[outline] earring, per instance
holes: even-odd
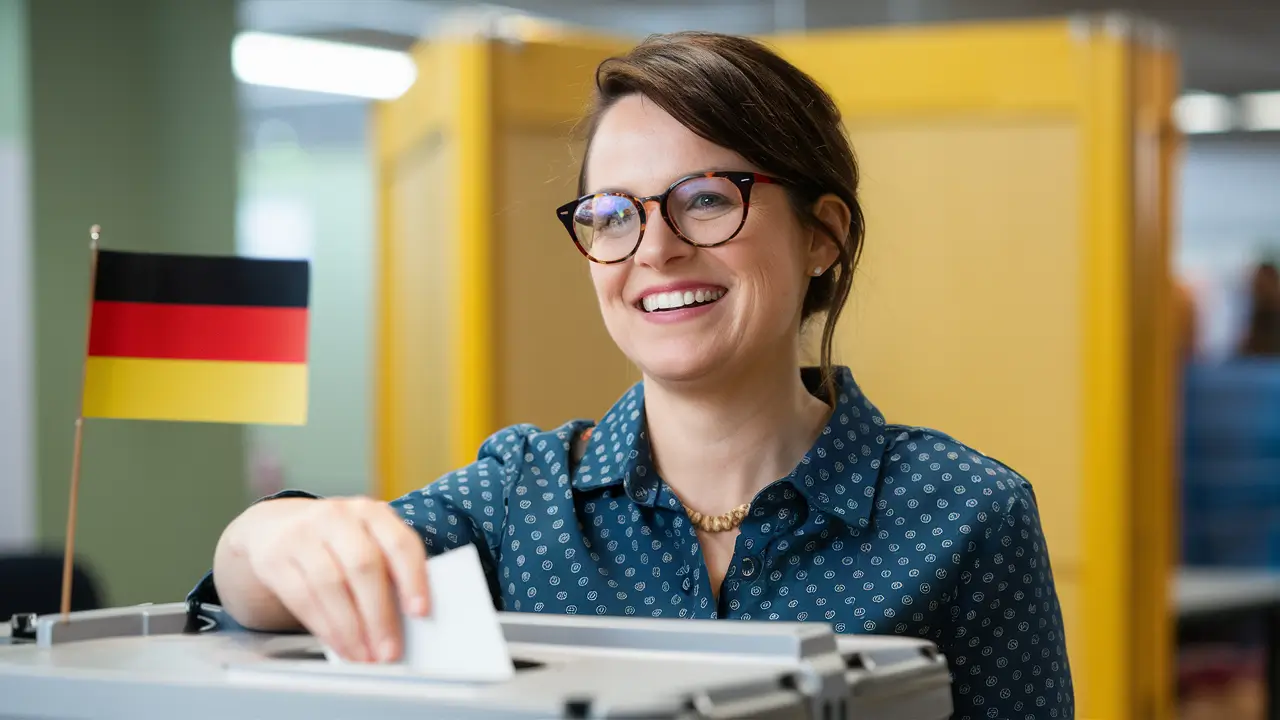
[[[814,268],[812,273],[815,277],[819,276],[823,273],[824,269],[823,268],[819,266]]]

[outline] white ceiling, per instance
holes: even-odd
[[[1231,93],[1280,88],[1280,0],[1126,0],[1118,6],[1102,0],[697,0],[507,0],[502,6],[581,25],[631,35],[695,28],[745,33],[763,33],[781,29],[818,28],[1041,16],[1119,10],[1157,21],[1172,30],[1182,59],[1185,88]],[[479,3],[426,0],[241,0],[241,25],[246,29],[325,37],[391,48],[406,48],[433,30],[445,16],[467,7],[473,11],[487,7]],[[342,101],[300,94],[246,87],[245,98],[254,107]]]

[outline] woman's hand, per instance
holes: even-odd
[[[345,659],[359,661],[392,661],[402,654],[399,612],[422,616],[429,611],[425,543],[385,502],[359,497],[326,499],[277,499],[251,506],[226,529],[215,559],[214,577],[225,608],[244,625],[277,624],[284,612]]]

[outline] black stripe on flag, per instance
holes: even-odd
[[[308,261],[236,257],[100,251],[93,297],[96,301],[306,308],[309,300],[309,265]]]

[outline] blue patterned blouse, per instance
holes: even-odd
[[[391,503],[421,535],[430,555],[473,542],[486,562],[496,604],[511,611],[715,619],[820,621],[832,624],[838,632],[896,634],[927,638],[938,644],[952,666],[955,718],[1074,718],[1074,697],[1060,609],[1031,484],[1005,466],[937,431],[890,424],[860,391],[847,368],[838,369],[839,403],[816,443],[792,473],[762,490],[752,503],[717,600],[709,586],[697,535],[675,495],[655,473],[644,428],[643,383],[632,387],[593,429],[581,461],[571,468],[571,442],[592,423],[576,420],[548,432],[523,424],[500,430],[483,444],[477,461]],[[806,370],[812,388],[817,374]]]

